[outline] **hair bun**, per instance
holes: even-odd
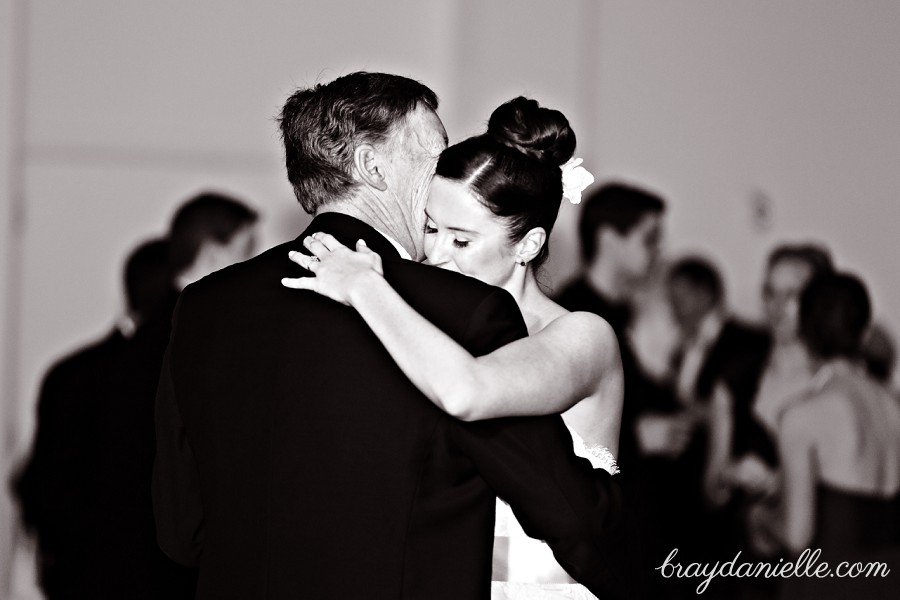
[[[513,148],[530,157],[557,165],[563,165],[573,156],[576,144],[575,134],[566,118],[560,111],[541,107],[537,101],[520,96],[503,104],[492,113],[488,123],[487,135],[501,144]]]

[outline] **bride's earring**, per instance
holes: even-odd
[[[545,230],[541,227],[537,227],[530,230],[517,244],[514,250],[517,264],[524,267],[532,260],[538,257],[541,249],[544,245],[546,241],[546,235]]]

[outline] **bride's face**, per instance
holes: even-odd
[[[516,266],[516,246],[510,243],[507,231],[502,222],[496,217],[462,184],[435,175],[432,182],[427,203],[424,243],[426,263],[474,277],[487,283],[501,287],[508,281]]]

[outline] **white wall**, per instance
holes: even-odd
[[[17,167],[20,129],[16,126],[18,109],[22,106],[19,93],[21,72],[17,67],[18,48],[24,38],[16,27],[22,2],[11,0],[0,0],[0,287],[3,291],[0,295],[0,598],[8,597],[10,576],[13,564],[13,544],[17,529],[15,525],[15,510],[7,491],[7,482],[13,467],[14,448],[17,429],[17,399],[14,394],[19,373],[16,337],[18,332],[16,317],[18,271],[20,267],[19,253],[20,239],[14,208],[20,201],[17,173],[21,171]]]
[[[723,266],[734,304],[743,314],[757,314],[759,283],[764,257],[773,244],[783,240],[816,239],[828,242],[840,266],[857,271],[871,286],[878,315],[900,334],[900,282],[896,268],[896,236],[900,219],[900,72],[895,65],[900,52],[900,4],[886,0],[842,1],[794,0],[788,3],[691,0],[663,2],[605,0],[602,4],[596,49],[598,154],[593,157],[605,176],[627,176],[655,187],[670,199],[669,248],[673,253],[697,249],[715,255]],[[767,197],[771,226],[761,228],[753,216],[758,196]]]
[[[0,5],[0,60],[0,120],[0,247],[2,251],[0,258],[0,280],[3,284],[4,293],[0,295],[0,372],[3,376],[2,391],[5,395],[9,390],[7,379],[11,370],[9,351],[10,324],[8,320],[11,297],[9,288],[10,280],[10,268],[15,262],[12,218],[13,194],[12,167],[14,148],[12,125],[12,116],[13,94],[12,90],[14,45],[15,39],[13,32],[13,0],[1,0]],[[9,433],[7,416],[8,411],[0,409],[0,448],[5,448]]]

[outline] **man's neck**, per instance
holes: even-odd
[[[585,274],[585,280],[592,289],[610,302],[617,303],[623,303],[629,300],[633,285],[616,269],[607,261],[595,260],[588,268]]]
[[[399,206],[392,209],[387,209],[378,197],[370,198],[356,198],[336,201],[317,210],[316,215],[327,213],[339,213],[353,217],[367,224],[389,239],[389,241],[398,243],[414,260],[420,260],[415,243],[406,220],[398,218]]]

